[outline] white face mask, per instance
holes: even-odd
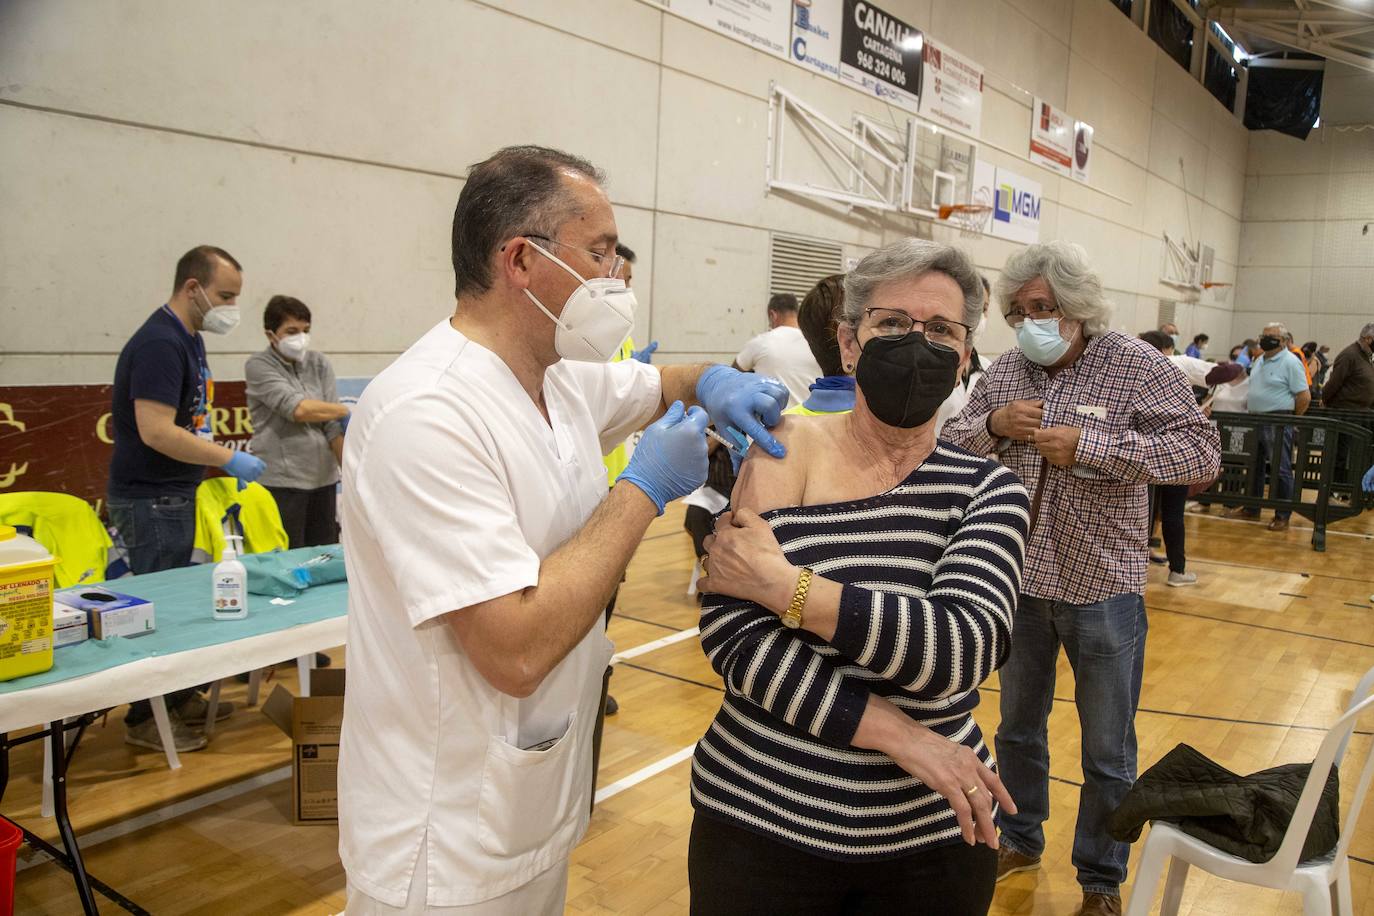
[[[986,330],[988,319],[986,310],[980,318],[973,335],[974,339],[976,340],[982,336]]]
[[[237,305],[214,306],[202,288],[201,293],[208,310],[202,315],[202,330],[208,333],[220,335],[227,334],[239,325],[240,317],[240,311]]]
[[[300,361],[309,347],[310,336],[308,332],[303,332],[295,334],[277,338],[276,347],[283,357],[293,361]]]
[[[620,279],[606,278],[585,279],[560,259],[532,241],[530,245],[577,279],[579,284],[566,300],[560,317],[556,317],[526,288],[525,295],[556,325],[555,350],[561,358],[577,361],[606,362],[616,353],[632,331],[636,300],[633,292]]]

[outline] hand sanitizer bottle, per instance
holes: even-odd
[[[238,559],[233,541],[243,541],[240,535],[226,535],[226,544],[221,561],[214,568],[212,577],[213,589],[212,615],[214,620],[235,620],[247,618],[247,605],[246,569]]]

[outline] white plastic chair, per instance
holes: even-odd
[[[1152,821],[1125,916],[1147,916],[1165,863],[1170,863],[1159,913],[1163,916],[1177,915],[1189,867],[1195,865],[1213,875],[1234,881],[1286,891],[1301,892],[1306,916],[1317,914],[1352,916],[1353,907],[1347,853],[1374,770],[1374,750],[1367,750],[1362,768],[1344,767],[1347,777],[1359,773],[1358,782],[1347,780],[1344,787],[1356,786],[1334,851],[1322,858],[1300,863],[1298,859],[1331,768],[1343,762],[1351,734],[1361,716],[1374,710],[1374,669],[1369,670],[1357,686],[1346,713],[1330,728],[1320,747],[1279,850],[1269,862],[1257,864],[1223,852],[1163,821]]]

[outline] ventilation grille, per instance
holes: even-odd
[[[771,238],[771,251],[769,289],[770,294],[791,293],[800,300],[824,277],[844,271],[843,247],[839,244],[799,237],[774,234]]]
[[[1176,313],[1177,301],[1161,299],[1158,302],[1158,313],[1156,327],[1160,327],[1167,323],[1176,323]]]

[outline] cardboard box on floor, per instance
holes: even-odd
[[[328,668],[311,671],[311,697],[296,697],[279,683],[263,705],[262,712],[293,740],[292,819],[296,825],[333,824],[338,823],[337,770],[345,688],[345,670]]]

